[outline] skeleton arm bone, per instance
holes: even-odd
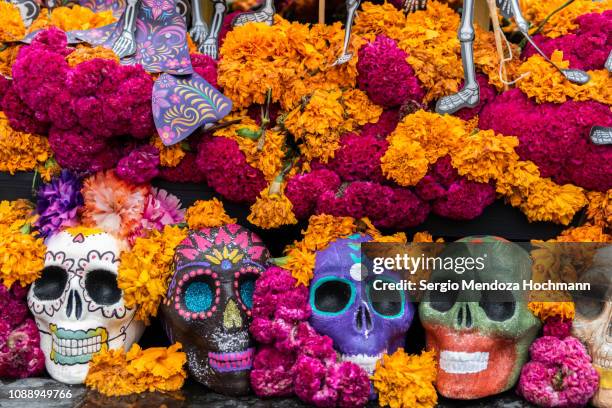
[[[194,41],[199,45],[204,41],[208,34],[208,28],[204,20],[202,15],[200,1],[198,0],[192,0],[192,27],[189,33]]]
[[[128,0],[126,8],[124,12],[124,19],[122,32],[113,45],[112,49],[117,55],[120,58],[134,54],[136,51],[136,45],[134,35],[136,20],[136,13],[139,0]]]

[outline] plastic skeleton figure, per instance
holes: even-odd
[[[461,46],[461,52],[464,74],[464,86],[459,92],[439,99],[436,106],[436,111],[441,114],[451,114],[463,108],[476,106],[479,102],[479,87],[476,80],[473,50],[473,44],[475,33],[473,21],[474,11],[474,0],[465,0],[458,35]],[[570,81],[577,84],[585,84],[590,78],[586,72],[574,69],[561,69],[547,57],[534,42],[528,34],[529,25],[522,15],[519,5],[518,0],[497,0],[497,5],[505,18],[514,18],[520,31],[541,56],[543,57]]]
[[[214,14],[209,28],[203,19],[199,1],[193,0],[193,12],[192,27],[190,31],[191,38],[199,45],[198,51],[215,59],[218,59],[219,47],[219,37],[225,13],[227,8],[225,0],[212,0],[214,5]],[[264,22],[272,26],[275,12],[274,4],[273,0],[265,0],[264,4],[258,11],[244,13],[237,16],[232,23],[233,26],[241,26],[251,22]]]
[[[352,58],[353,54],[348,52],[353,22],[355,16],[360,4],[361,0],[346,0],[347,16],[345,27],[345,33],[342,52],[340,56],[332,65],[332,66],[344,64]],[[404,11],[407,13],[413,12],[417,10],[426,8],[426,0],[404,0],[403,5]]]

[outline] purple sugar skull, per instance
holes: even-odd
[[[371,241],[371,236],[355,234],[347,238],[336,240],[325,249],[317,253],[313,279],[310,288],[310,302],[313,313],[309,321],[317,332],[332,338],[336,349],[340,354],[342,360],[356,363],[370,374],[374,371],[376,361],[380,359],[384,353],[392,353],[404,344],[404,337],[410,326],[414,315],[414,308],[403,291],[376,290],[381,288],[381,283],[374,285],[376,281],[384,281],[399,282],[399,276],[393,272],[386,272],[377,275],[370,271],[361,257],[361,243]]]

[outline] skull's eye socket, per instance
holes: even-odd
[[[66,286],[68,278],[67,272],[61,266],[47,266],[42,270],[41,275],[34,283],[33,292],[36,297],[41,300],[56,300],[62,295]]]
[[[495,321],[504,321],[509,319],[514,315],[516,306],[512,293],[507,291],[483,291],[479,303],[480,308],[482,308],[489,319]]]
[[[100,305],[111,305],[117,303],[121,298],[122,294],[121,290],[118,286],[116,274],[110,271],[102,269],[96,269],[87,273],[85,280],[85,288],[90,298],[96,303]]]
[[[607,287],[602,285],[591,283],[591,290],[587,291],[574,293],[574,300],[577,313],[588,319],[593,319],[599,316],[603,311],[605,306]]]
[[[347,280],[330,276],[329,278],[324,278],[316,282],[311,292],[311,306],[317,313],[332,315],[337,315],[346,311],[354,301],[355,297],[355,290],[352,284]]]
[[[212,306],[214,298],[214,291],[210,281],[204,280],[194,280],[188,283],[184,291],[184,302],[185,306],[188,311],[196,313],[208,311]]]
[[[238,282],[238,289],[240,298],[243,304],[250,310],[253,306],[253,295],[255,287],[255,284],[257,277],[256,275],[242,275]]]
[[[391,290],[383,283],[398,283],[390,279],[381,279],[379,278],[369,282],[366,289],[368,298],[374,311],[383,318],[396,318],[402,316],[404,309],[405,295],[402,290]]]
[[[457,300],[458,295],[458,291],[449,289],[435,289],[428,292],[429,303],[431,307],[435,310],[439,312],[447,312],[453,307]],[[436,283],[446,283],[446,281],[442,282],[433,282]]]

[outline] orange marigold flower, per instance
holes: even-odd
[[[175,167],[179,164],[186,154],[182,147],[180,143],[169,146],[164,145],[160,137],[159,138],[157,135],[151,138],[151,144],[156,147],[159,151],[160,161],[160,165],[164,167]]]
[[[612,189],[605,192],[588,192],[587,195],[588,202],[587,217],[593,224],[608,228],[612,227]]]
[[[229,224],[236,223],[236,219],[229,217],[225,211],[223,203],[216,198],[212,198],[211,200],[199,200],[187,209],[185,219],[190,229],[195,230],[210,227],[218,227]]]
[[[281,226],[295,224],[298,222],[293,212],[293,206],[290,200],[284,194],[280,186],[275,188],[276,182],[273,182],[271,187],[266,187],[251,207],[247,220],[254,225],[264,229],[268,229],[277,228]]]
[[[0,171],[12,174],[18,171],[30,171],[35,169],[38,165],[43,164],[52,156],[52,152],[48,142],[47,138],[39,135],[16,131],[11,127],[5,114],[0,111]]]
[[[0,43],[3,43],[21,40],[25,34],[25,28],[19,9],[13,4],[9,2],[2,2],[0,5]]]
[[[123,349],[113,350],[104,350],[94,355],[89,365],[89,370],[84,384],[107,396],[121,396],[145,392],[166,392],[179,390],[183,385],[187,375],[184,366],[186,362],[186,354],[180,350],[182,347],[181,343],[176,343],[167,348],[163,347],[155,347],[143,350],[136,342],[127,353]]]
[[[437,404],[437,395],[434,385],[437,375],[437,366],[435,358],[435,351],[424,351],[419,355],[410,355],[404,352],[402,347],[390,355],[386,353],[381,360],[377,361],[375,370],[371,379],[374,387],[378,393],[379,402],[381,406],[389,406],[395,408],[434,408]]]
[[[169,279],[173,271],[172,266],[175,248],[187,235],[187,230],[174,226],[165,225],[163,231],[153,230],[149,231],[148,237],[137,237],[131,250],[122,253],[118,276],[118,287],[123,290],[125,307],[136,308],[136,318],[148,324],[150,316],[156,316],[159,305],[166,293]]]
[[[83,62],[98,58],[103,59],[113,60],[119,63],[119,59],[115,53],[110,49],[106,47],[100,46],[93,47],[83,44],[79,44],[74,51],[67,56],[66,60],[71,67],[73,67]]]

